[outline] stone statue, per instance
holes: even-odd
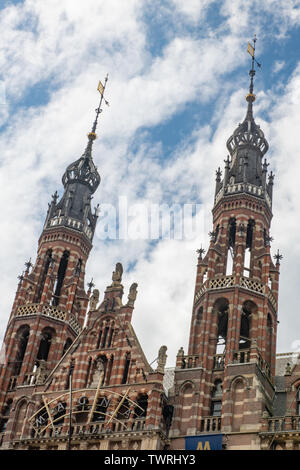
[[[99,358],[96,363],[94,372],[92,382],[90,386],[92,388],[97,388],[99,383],[100,382],[101,382],[100,387],[102,384],[104,379],[104,375],[105,369],[104,364],[101,358]]]
[[[93,292],[92,296],[91,296],[89,301],[90,311],[92,311],[96,310],[97,305],[99,300],[99,291],[98,289],[94,289]]]
[[[156,371],[162,373],[164,373],[165,366],[167,358],[167,353],[166,355],[167,348],[168,347],[164,345],[160,347],[158,354],[158,365]]]
[[[117,263],[116,266],[115,270],[112,275],[113,285],[118,285],[120,284],[122,280],[123,268],[121,263]]]
[[[137,288],[138,284],[137,283],[133,283],[130,288],[129,290],[128,299],[128,305],[133,307],[136,299],[137,293]]]
[[[47,364],[45,360],[41,360],[40,359],[39,364],[35,373],[35,384],[38,385],[43,384],[46,379],[48,375]]]

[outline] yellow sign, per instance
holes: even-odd
[[[205,441],[203,447],[203,442],[199,441],[197,446],[197,450],[211,450],[210,444],[209,441]]]

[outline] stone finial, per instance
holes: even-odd
[[[93,293],[90,298],[89,303],[90,311],[92,311],[96,310],[99,299],[99,296],[100,294],[98,289],[94,289],[93,292]]]
[[[177,355],[178,356],[184,357],[182,356],[184,356],[184,351],[183,347],[181,347],[178,352]]]
[[[164,373],[165,366],[167,358],[167,353],[166,355],[167,348],[168,347],[164,345],[160,347],[158,354],[158,365],[156,371],[162,373]]]

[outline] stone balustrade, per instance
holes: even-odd
[[[205,281],[200,287],[196,294],[195,293],[194,303],[197,303],[200,299],[207,291],[212,289],[214,290],[225,289],[233,287],[240,287],[262,295],[266,295],[275,309],[277,308],[277,303],[275,298],[272,292],[269,287],[254,279],[246,277],[240,277],[239,280],[234,276],[219,276]]]
[[[16,312],[16,317],[31,315],[36,314],[44,315],[55,319],[61,321],[68,323],[73,330],[74,330],[77,335],[81,332],[82,328],[75,317],[71,314],[67,317],[67,313],[57,307],[49,305],[35,304],[25,304],[18,307],[17,314]]]
[[[201,421],[200,430],[201,433],[219,432],[221,429],[221,417],[214,416],[216,417],[203,417]]]
[[[284,432],[295,432],[300,433],[300,416],[296,416],[286,416],[266,418],[263,421],[263,432],[275,433]]]

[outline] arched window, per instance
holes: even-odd
[[[70,253],[68,252],[70,251],[64,251],[59,266],[56,279],[55,282],[53,291],[52,302],[51,302],[53,306],[58,306],[59,304],[61,292],[67,268]]]
[[[273,343],[272,339],[273,335],[273,327],[272,318],[270,314],[271,313],[268,313],[267,320],[266,343],[266,360],[270,366],[272,354],[272,347]]]
[[[54,426],[63,424],[64,420],[64,415],[65,417],[67,407],[66,402],[59,402],[55,408],[54,411],[53,417],[52,418]]]
[[[296,393],[296,413],[299,417],[300,413],[300,384],[297,388]]]
[[[203,306],[200,306],[196,313],[196,324],[199,325],[201,324],[203,315]]]
[[[62,354],[62,356],[64,355],[71,345],[73,341],[72,340],[71,338],[67,338],[66,342],[65,342]]]
[[[229,304],[228,300],[224,298],[219,298],[215,303],[213,310],[217,316],[217,320],[216,343],[216,354],[224,354],[225,352],[227,338],[228,316],[228,312]]]
[[[114,357],[112,354],[108,362],[107,371],[105,381],[105,385],[109,385],[111,376],[111,374],[113,366]]]
[[[148,395],[146,394],[141,394],[143,395],[139,395],[136,401],[137,405],[134,410],[134,414],[135,418],[145,418],[147,413],[148,401]]]
[[[97,402],[94,413],[93,414],[92,421],[105,421],[108,407],[110,402],[108,398],[104,397],[100,397],[97,401]]]
[[[26,350],[29,337],[30,330],[28,325],[23,325],[18,331],[17,336],[18,340],[17,351],[15,362],[14,372],[13,375],[19,375],[21,370],[22,365]]]
[[[128,400],[126,398],[121,405],[117,413],[117,419],[120,420],[124,420],[129,419],[131,410],[130,409],[130,404]]]
[[[219,379],[217,379],[214,384],[212,391],[211,398],[211,416],[217,416],[215,417],[221,416],[222,404],[222,396],[223,392],[222,387],[222,381]]]
[[[251,321],[253,312],[256,310],[256,305],[251,301],[247,301],[243,303],[241,315],[240,330],[239,349],[249,349],[251,345]]]
[[[103,321],[103,322],[100,326],[96,349],[104,348],[108,348],[112,347],[113,340],[114,334],[114,322],[113,320],[109,318],[109,319]]]
[[[50,329],[51,328],[47,328],[42,331],[40,343],[38,352],[37,357],[37,364],[38,366],[40,360],[47,361],[51,345],[52,339],[54,335],[54,330]]]
[[[39,286],[37,292],[36,291],[35,303],[39,303],[40,302],[47,274],[48,273],[51,262],[53,262],[52,254],[52,250],[50,248],[46,253],[42,272],[38,285]]]
[[[233,271],[233,265],[234,251],[236,235],[236,219],[232,217],[229,221],[228,232],[228,247],[227,252],[226,271],[226,275],[232,275]]]
[[[123,373],[122,382],[120,383],[124,384],[127,383],[129,369],[131,356],[129,352],[127,352],[125,357],[125,361]]]
[[[12,399],[9,399],[5,405],[4,406],[1,413],[2,417],[0,421],[0,433],[1,433],[5,432],[11,409],[12,405]]]

